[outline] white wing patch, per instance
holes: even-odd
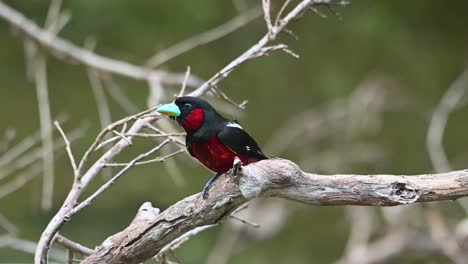
[[[248,146],[246,146],[246,150],[249,151],[250,151],[250,147]]]
[[[236,128],[243,129],[238,123],[232,122],[228,122],[227,125],[228,127],[232,127]]]

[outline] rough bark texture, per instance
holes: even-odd
[[[210,191],[210,197],[204,201],[199,194],[192,195],[178,202],[160,214],[152,214],[144,213],[150,210],[156,210],[147,203],[143,205],[133,222],[125,230],[110,237],[101,245],[97,248],[96,253],[85,259],[82,263],[140,263],[150,258],[159,252],[165,245],[193,228],[218,222],[248,200],[260,197],[274,196],[309,204],[318,205],[369,205],[390,206],[421,202],[457,199],[468,195],[468,170],[456,171],[438,174],[429,174],[408,176],[384,175],[322,175],[305,173],[293,162],[282,159],[269,159],[245,166],[236,176],[224,177],[217,181]]]

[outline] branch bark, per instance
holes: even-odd
[[[296,164],[288,160],[280,159],[270,159],[244,166],[235,176],[222,178],[213,185],[208,200],[202,200],[200,193],[188,197],[176,203],[160,214],[141,220],[136,217],[132,223],[124,230],[106,239],[104,243],[96,249],[95,253],[81,262],[86,264],[97,263],[140,263],[152,257],[173,240],[196,227],[217,223],[241,205],[251,199],[274,196],[314,205],[344,205],[391,206],[422,202],[459,199],[468,195],[468,170],[456,171],[437,174],[426,174],[409,176],[405,175],[322,175],[303,172]]]

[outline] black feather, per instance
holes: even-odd
[[[265,159],[267,158],[253,138],[245,131],[241,128],[229,126],[226,124],[222,130],[218,133],[218,137],[221,142],[235,152],[239,154],[248,156],[249,157],[253,157],[261,159]]]

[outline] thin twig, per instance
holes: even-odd
[[[102,83],[101,79],[98,72],[90,69],[88,72],[88,76],[93,92],[95,99],[101,125],[101,129],[103,129],[107,126],[112,123],[112,119],[110,109],[106,97]]]
[[[281,16],[291,1],[292,0],[285,0],[285,1],[281,8],[277,14],[275,21],[274,26],[277,27],[280,20],[281,20]]]
[[[190,72],[191,70],[190,66],[187,66],[186,74],[184,80],[182,84],[182,87],[178,95],[178,97],[182,97],[184,95],[186,87],[186,82],[189,76],[190,76]]]
[[[270,0],[262,0],[263,14],[264,12],[264,19],[266,23],[268,32],[272,32],[273,28],[272,21],[271,23],[270,9],[271,5]]]
[[[86,256],[90,255],[94,253],[94,250],[91,249],[78,243],[67,238],[60,234],[57,234],[54,241],[59,244],[70,250],[77,252],[85,256]]]
[[[59,210],[47,225],[40,237],[35,254],[35,263],[47,263],[47,256],[50,249],[53,238],[55,235],[68,219],[65,217],[70,210],[75,207],[80,196],[83,191],[98,174],[103,168],[105,163],[111,160],[125,149],[128,145],[127,141],[121,140],[119,141],[105,153],[82,175],[80,172],[80,167],[83,168],[90,156],[106,134],[117,127],[133,120],[136,120],[127,132],[132,133],[136,133],[144,128],[145,124],[153,122],[157,120],[157,117],[149,117],[140,119],[141,116],[156,109],[153,108],[131,116],[129,116],[118,121],[109,126],[98,135],[96,139],[92,144],[83,157],[78,168],[78,172],[79,178],[74,181],[71,189]]]
[[[72,166],[75,178],[76,177],[78,177],[78,172],[76,163],[71,148],[70,143],[64,132],[61,127],[58,121],[55,121],[54,124],[57,129],[60,133],[64,141],[66,146],[66,150]]]
[[[192,237],[205,230],[209,229],[218,225],[219,224],[212,224],[210,225],[206,225],[195,228],[192,230],[186,233],[174,240],[170,243],[163,247],[155,257],[158,257],[162,255],[166,252],[178,247],[183,243],[190,239]]]
[[[129,169],[135,165],[139,161],[151,155],[159,150],[166,145],[172,141],[170,139],[166,139],[160,144],[149,151],[145,153],[139,155],[131,161],[121,170],[114,176],[91,195],[86,199],[71,210],[63,216],[64,220],[67,221],[75,214],[84,208],[88,206],[103,192],[107,189]]]
[[[48,91],[47,76],[46,61],[44,55],[38,52],[35,58],[35,79],[38,103],[41,128],[42,149],[43,171],[43,177],[42,196],[41,205],[43,210],[48,210],[52,207],[52,203],[54,187],[54,168],[53,135],[51,113]]]
[[[54,35],[58,35],[59,32],[64,28],[66,24],[70,21],[71,15],[70,13],[65,11],[61,11],[62,1],[63,0],[52,0],[49,6],[49,8],[48,13],[46,18],[45,27],[46,31]]]
[[[222,92],[219,88],[215,87],[213,87],[214,91],[218,94],[226,101],[237,108],[237,109],[244,110],[246,105],[248,102],[248,100],[245,100],[240,103],[235,102],[235,101],[228,96],[227,95],[226,93]]]
[[[112,77],[111,75],[105,75],[103,76],[104,86],[108,93],[122,108],[123,109],[128,113],[126,114],[131,114],[137,112],[139,112],[139,108],[130,100],[123,90],[118,84]]]
[[[155,132],[156,133],[161,134],[165,136],[167,136],[176,143],[182,146],[185,146],[185,142],[176,137],[181,133],[167,133],[156,127],[148,123],[144,126],[151,130]]]
[[[0,213],[0,227],[1,227],[9,233],[7,234],[13,235],[11,236],[16,236],[18,233],[18,228],[9,220],[4,215]]]
[[[172,157],[176,155],[187,151],[185,149],[181,149],[176,151],[162,157],[158,157],[150,160],[138,162],[134,164],[135,166],[158,162],[163,162]],[[128,166],[129,163],[106,163],[105,166],[108,167],[117,167]]]
[[[23,139],[22,141],[11,148],[0,157],[0,167],[1,167],[8,164],[20,156],[39,142],[41,138],[41,134],[39,130],[31,135]]]
[[[41,139],[41,135],[40,131],[38,131],[26,137],[17,144],[10,148],[7,152],[3,153],[0,157],[0,167],[1,167],[10,163],[19,157],[37,144]],[[64,115],[62,114],[57,116],[57,120],[60,122],[65,122],[69,119]]]
[[[42,170],[42,164],[36,163],[31,166],[26,170],[18,175],[11,181],[0,186],[0,199],[16,191],[22,187],[27,183],[40,174]],[[72,142],[82,136],[86,127],[83,127],[72,130],[69,136],[69,140]],[[34,158],[31,162],[23,162],[24,166],[28,165],[37,161],[41,157],[41,153],[40,148]],[[63,147],[64,143],[60,142],[55,142],[55,149],[59,149]],[[58,158],[61,153],[57,153],[56,158]]]
[[[169,137],[184,136],[187,134],[185,133],[168,133],[158,134],[138,133],[121,133],[122,136],[127,137],[132,137],[151,138],[156,138]],[[102,142],[97,146],[95,150],[98,150],[104,146],[122,138],[121,136],[116,136],[111,138],[110,138]]]
[[[453,111],[459,106],[468,90],[468,67],[451,85],[443,96],[439,104],[436,108],[432,116],[432,117],[427,134],[426,141],[426,146],[428,150],[430,158],[436,172],[442,172],[452,170],[442,144],[445,127],[446,127],[450,113]]]
[[[30,167],[25,171],[17,176],[12,180],[0,186],[0,199],[9,195],[14,192],[18,190],[31,180],[37,176],[39,176],[42,171],[43,171],[43,167],[41,163],[36,163]]]
[[[0,236],[0,248],[9,248],[15,250],[32,254],[34,254],[35,250],[37,246],[36,242],[31,241],[18,238],[13,236],[7,235],[3,236]],[[52,249],[50,252],[49,258],[56,261],[63,263],[66,261],[66,254],[62,250]]]
[[[154,68],[178,56],[199,46],[212,42],[225,36],[247,24],[251,21],[260,16],[261,12],[259,8],[254,8],[244,12],[225,23],[205,32],[195,36],[182,41],[172,46],[165,50],[159,52],[154,55],[147,61],[146,66]]]
[[[129,138],[128,138],[123,134],[115,130],[113,130],[111,131],[115,134],[120,138],[126,141],[127,141],[127,142],[129,146],[133,145],[132,140]]]
[[[256,228],[260,227],[260,225],[256,223],[249,221],[245,219],[241,218],[234,214],[231,214],[229,217],[238,221],[244,224],[246,224],[252,227]]]
[[[14,160],[14,161],[2,170],[0,170],[0,180],[10,175],[15,172],[20,170],[42,158],[43,150],[41,146],[37,148],[32,150],[26,154],[23,155]],[[71,142],[82,136],[82,133],[88,128],[85,126],[75,129],[69,134],[69,138],[70,142]],[[65,144],[62,139],[57,139],[54,143],[54,147],[53,151],[57,151],[58,149],[63,148]]]
[[[262,49],[269,43],[274,40],[275,40],[279,33],[283,31],[289,23],[296,18],[306,10],[310,5],[328,3],[330,0],[303,0],[292,10],[282,19],[279,21],[277,26],[273,27],[271,32],[269,32],[262,37],[257,43],[227,65],[217,73],[213,76],[201,86],[189,94],[191,96],[200,96],[213,87],[215,87],[220,81],[224,79],[236,68],[240,65],[251,59],[260,55],[266,55],[266,53],[262,53]]]
[[[83,156],[78,166],[78,173],[79,177],[83,177],[81,176],[85,165],[88,161],[92,153],[97,150],[97,148],[101,143],[106,135],[111,131],[120,126],[130,121],[139,119],[142,116],[146,114],[154,111],[157,107],[153,107],[153,108],[143,111],[134,115],[129,116],[115,122],[106,127],[96,138],[95,140],[88,149]],[[150,120],[154,120],[157,118],[148,118],[144,118]],[[145,119],[141,119],[142,121]],[[147,122],[142,122],[145,123]]]
[[[16,137],[16,130],[11,128],[6,128],[2,139],[0,139],[0,155],[3,156],[10,146],[10,144]]]
[[[79,47],[68,41],[56,36],[51,32],[44,30],[22,14],[8,6],[4,2],[0,2],[0,19],[4,20],[13,27],[33,41],[37,43],[48,51],[53,55],[67,62],[78,63],[96,70],[120,75],[139,80],[147,80],[152,76],[157,76],[166,84],[181,85],[185,74],[167,72],[158,70],[153,70],[123,61],[113,59],[96,54],[86,49]],[[202,82],[200,79],[192,75],[186,84],[192,87],[198,87]]]

